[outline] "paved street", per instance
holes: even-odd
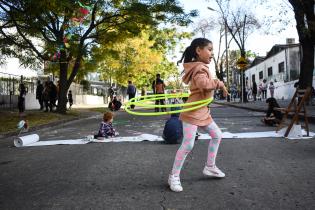
[[[184,191],[180,193],[171,192],[167,185],[167,179],[178,145],[167,145],[159,142],[119,143],[94,143],[83,145],[64,145],[17,148],[13,147],[13,138],[0,139],[0,209],[155,209],[315,209],[315,139],[297,140],[287,140],[283,138],[227,139],[222,140],[217,159],[217,165],[228,175],[223,179],[210,179],[203,176],[202,171],[206,157],[208,140],[197,140],[193,151],[188,157],[181,175]],[[264,113],[213,104],[212,115],[222,131],[237,132],[271,131],[275,127],[266,127],[260,121]],[[101,118],[101,114],[93,114],[88,118],[62,124],[52,128],[47,128],[36,131],[43,140],[81,138],[97,131]],[[129,136],[146,133],[161,135],[167,116],[155,117],[143,117],[133,116],[121,111],[116,114],[114,125],[122,136]],[[311,131],[315,132],[315,125],[311,123]]]

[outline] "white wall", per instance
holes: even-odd
[[[298,81],[296,80],[296,81],[285,82],[287,83],[283,82],[285,81],[275,82],[274,84],[275,88],[274,93],[274,98],[279,99],[291,99],[293,96],[295,92],[294,84]],[[270,92],[268,88],[267,93],[267,98],[270,97]]]
[[[78,105],[82,104],[87,105],[103,105],[104,103],[104,97],[102,96],[86,95],[76,95],[72,98],[74,99],[74,104]]]
[[[38,100],[36,99],[36,95],[33,93],[27,93],[25,99],[25,109],[28,110],[36,109],[40,109],[40,106]]]
[[[245,77],[248,77],[248,80],[251,87],[252,85],[252,75],[255,75],[255,80],[258,86],[258,84],[264,79],[265,79],[269,82],[270,81],[275,81],[275,79],[278,81],[283,81],[287,70],[286,61],[285,51],[283,50],[275,55],[252,67],[245,71]],[[279,73],[279,69],[278,66],[280,62],[284,62],[284,68],[285,68],[283,73]],[[269,68],[272,67],[272,71],[273,76],[269,77],[268,76],[268,68]],[[263,71],[263,78],[259,80],[259,72]]]

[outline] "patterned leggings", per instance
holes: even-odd
[[[214,166],[217,153],[222,137],[222,133],[220,129],[216,124],[214,121],[212,123],[206,126],[198,127],[198,126],[183,122],[183,140],[181,145],[176,154],[171,174],[180,176],[179,175],[180,173],[185,160],[187,156],[191,151],[193,148],[197,129],[204,133],[208,133],[211,137],[212,138],[209,143],[208,152],[207,162],[206,165],[209,166]]]

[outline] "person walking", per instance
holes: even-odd
[[[136,92],[136,88],[132,83],[132,81],[128,81],[128,85],[127,92],[129,98],[129,102],[132,98],[135,98]],[[134,109],[135,107],[135,106],[133,103],[131,106],[131,109]]]
[[[169,176],[168,181],[171,190],[177,192],[183,191],[183,190],[180,180],[180,173],[186,158],[192,149],[194,145],[197,129],[201,129],[212,137],[211,138],[208,148],[208,154],[203,173],[205,176],[221,178],[225,177],[225,174],[217,167],[215,162],[218,150],[222,137],[222,132],[211,117],[208,107],[204,106],[195,110],[180,113],[180,119],[183,123],[183,140],[176,154],[172,169]],[[213,46],[210,40],[203,38],[198,38],[193,40],[190,46],[186,48],[179,63],[180,62],[184,61],[184,75],[182,79],[185,84],[190,84],[190,89],[191,93],[186,103],[194,102],[210,98],[213,90],[220,89],[223,91],[223,95],[225,98],[228,94],[227,90],[223,83],[217,79],[211,79],[213,78],[209,70],[208,65],[213,57]]]

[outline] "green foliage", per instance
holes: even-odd
[[[2,51],[2,60],[7,56],[11,56],[19,58],[25,66],[39,66],[45,61],[50,65],[54,65],[53,62],[59,63],[60,86],[59,103],[58,109],[65,112],[66,108],[66,94],[70,85],[78,73],[82,70],[88,72],[91,68],[82,66],[89,65],[90,61],[94,59],[90,55],[93,48],[101,46],[107,46],[114,42],[120,42],[128,38],[138,35],[144,29],[151,27],[157,27],[159,23],[164,22],[176,23],[180,25],[186,25],[191,22],[189,17],[196,16],[196,10],[186,14],[181,6],[179,6],[177,1],[171,0],[147,1],[137,1],[115,0],[111,1],[87,0],[65,0],[61,1],[57,0],[0,0],[0,47],[7,49]],[[79,11],[83,8],[88,9],[88,13],[84,15]],[[51,67],[52,71],[56,71],[56,67]],[[50,70],[50,66],[46,69]]]
[[[170,62],[166,57],[169,52],[173,51],[178,41],[191,35],[187,33],[177,33],[174,29],[170,30],[169,29],[159,30],[150,28],[144,31],[138,36],[126,39],[125,41],[110,43],[105,47],[95,48],[93,50],[93,56],[99,64],[98,63],[98,68],[104,80],[114,79],[119,84],[126,86],[128,80],[132,80],[135,85],[139,88],[149,86],[152,81],[155,77],[156,73],[159,73],[163,76],[167,77],[171,74],[178,71],[178,70],[174,63]]]

